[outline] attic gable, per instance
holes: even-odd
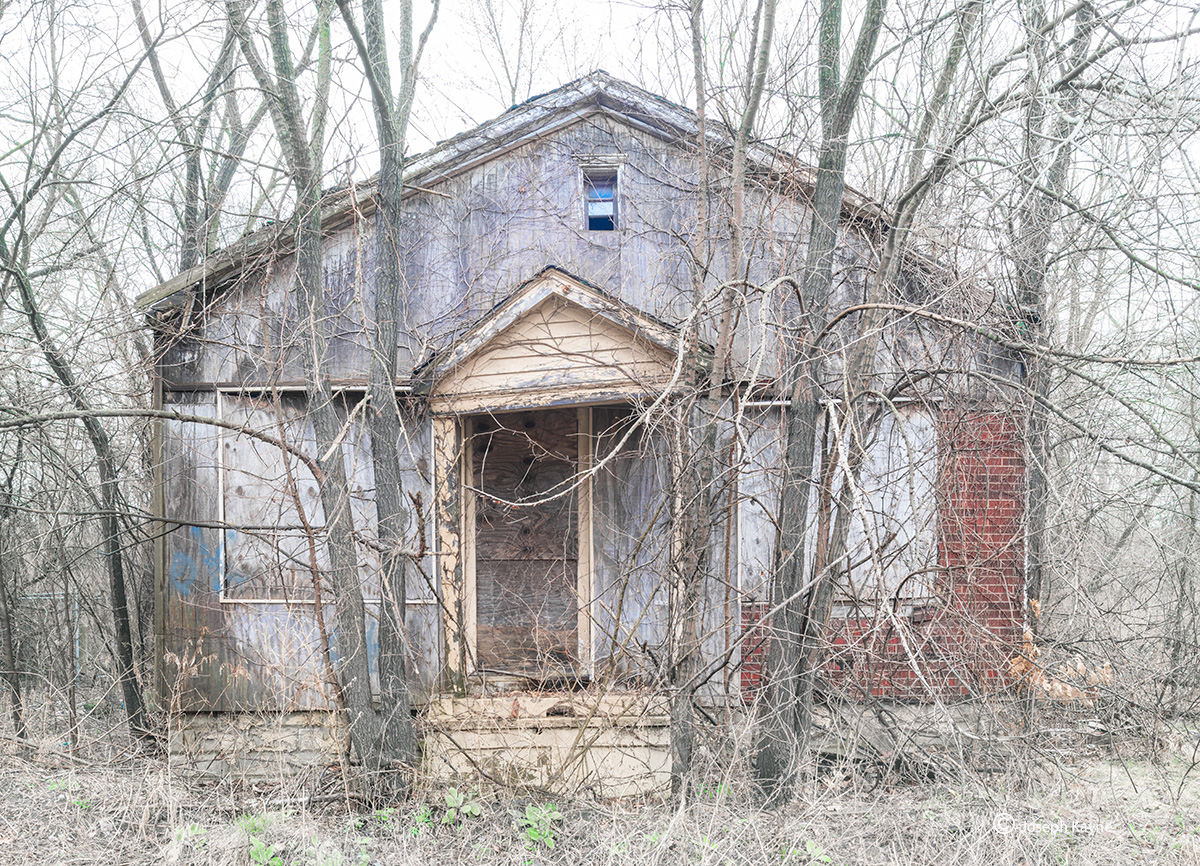
[[[690,150],[699,129],[694,111],[599,70],[546,93],[537,95],[474,128],[442,142],[405,162],[405,197],[433,194],[440,183],[499,157],[516,148],[599,114]],[[284,220],[257,230],[224,249],[213,252],[201,263],[137,297],[136,306],[153,316],[186,306],[195,291],[205,296],[219,292],[257,261],[274,259],[293,252],[292,220]],[[787,195],[805,194],[815,180],[815,169],[792,155],[762,143],[751,142],[747,152],[748,163],[760,176],[772,178]],[[362,183],[330,190],[323,196],[321,222],[327,232],[374,212],[375,178]],[[882,217],[878,205],[848,186],[844,194],[846,212],[869,222]],[[731,145],[731,132],[718,123],[710,123],[706,130],[714,154],[724,153]]]
[[[456,342],[428,362],[419,372],[415,390],[427,396],[434,411],[456,413],[633,399],[655,395],[679,381],[682,368],[678,362],[679,332],[558,268],[547,268],[494,308]]]

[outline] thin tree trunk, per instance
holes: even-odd
[[[763,95],[770,60],[777,0],[758,0],[751,44],[754,50],[745,70],[745,104],[735,135],[731,171],[732,222],[727,278],[721,292],[716,351],[706,389],[701,382],[703,429],[699,442],[693,442],[689,433],[693,401],[687,400],[677,411],[677,458],[675,522],[678,529],[671,566],[673,594],[669,667],[672,795],[682,797],[691,769],[694,735],[692,704],[701,662],[700,617],[706,576],[710,567],[712,533],[727,486],[729,467],[720,467],[719,437],[726,382],[732,359],[734,309],[745,266],[743,234],[747,150]],[[704,303],[708,253],[710,167],[706,137],[706,104],[702,26],[703,0],[694,0],[689,8],[698,117],[699,197],[694,256],[694,302],[698,307]]]
[[[0,522],[0,668],[0,674],[9,691],[11,706],[11,717],[16,738],[20,740],[26,740],[28,735],[24,720],[19,674],[16,658],[12,616],[10,609],[10,598],[5,571],[7,559],[4,542],[5,530]]]
[[[399,449],[403,430],[396,389],[398,384],[397,355],[404,282],[402,233],[404,149],[419,60],[438,12],[437,3],[415,49],[412,40],[412,0],[401,0],[400,58],[402,81],[399,95],[394,105],[383,10],[381,0],[362,0],[363,26],[360,33],[346,0],[338,0],[339,9],[356,45],[370,87],[380,148],[380,166],[375,197],[374,269],[369,277],[375,289],[374,326],[371,333],[372,357],[369,382],[370,422],[381,560],[381,600],[379,630],[380,697],[384,716],[381,747],[391,760],[410,767],[416,759],[416,738],[409,678],[406,591],[407,553],[405,533],[410,521],[404,497]]]
[[[766,687],[756,739],[755,775],[769,803],[778,804],[791,797],[797,762],[805,747],[811,719],[813,669],[812,635],[823,626],[832,594],[832,577],[825,568],[812,588],[805,587],[805,541],[810,495],[815,483],[814,458],[817,426],[821,417],[820,364],[819,348],[810,342],[821,332],[827,317],[833,278],[833,262],[845,183],[844,176],[850,128],[884,17],[887,0],[869,0],[845,80],[841,80],[840,67],[842,6],[840,0],[823,0],[818,35],[822,136],[801,294],[805,320],[796,355],[785,371],[783,393],[791,399],[787,413],[785,463],[771,608],[774,612],[766,666]]]
[[[1034,345],[1048,346],[1052,336],[1046,288],[1050,259],[1051,232],[1060,210],[1058,200],[1065,193],[1073,158],[1073,144],[1070,137],[1079,103],[1078,89],[1069,87],[1060,113],[1056,116],[1046,137],[1046,99],[1040,92],[1032,98],[1027,116],[1025,160],[1026,193],[1018,216],[1019,230],[1015,251],[1017,284],[1015,292],[1027,333],[1025,338]],[[1051,449],[1048,410],[1051,382],[1051,360],[1040,353],[1027,358],[1026,386],[1032,396],[1027,437],[1027,462],[1028,508],[1026,518],[1027,567],[1026,590],[1029,600],[1040,605],[1045,589],[1047,566],[1047,511],[1050,497],[1048,472]],[[1094,24],[1089,6],[1077,12],[1070,65],[1077,66],[1086,58]],[[1034,39],[1030,50],[1041,72],[1047,62],[1044,39]],[[1044,7],[1035,3],[1030,30],[1037,34],[1047,26]],[[1043,155],[1047,140],[1058,147],[1042,179]],[[1031,86],[1042,88],[1045,76],[1037,73]],[[1030,617],[1031,625],[1036,633],[1037,617]]]
[[[334,596],[338,667],[352,744],[368,774],[377,774],[384,762],[380,726],[371,690],[366,632],[366,610],[359,575],[342,444],[346,419],[340,411],[329,373],[321,213],[321,165],[331,69],[329,6],[323,2],[319,8],[317,77],[310,128],[306,124],[289,45],[289,33],[282,0],[269,0],[266,10],[272,74],[258,54],[250,36],[243,0],[227,0],[226,6],[232,26],[253,75],[264,92],[297,197],[295,221],[295,288],[304,336],[299,339],[307,378],[307,415],[313,424],[320,472],[319,484],[330,563],[329,574]]]
[[[150,736],[137,674],[126,590],[125,565],[119,516],[125,506],[120,493],[116,459],[107,432],[91,411],[91,407],[68,364],[49,334],[24,272],[20,271],[14,275],[27,318],[48,365],[66,391],[70,400],[83,415],[81,420],[90,443],[96,455],[100,477],[100,497],[103,513],[100,519],[101,545],[109,581],[109,591],[116,643],[114,654],[118,666],[117,676],[121,689],[131,733],[141,740]]]

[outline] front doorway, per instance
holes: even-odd
[[[476,604],[476,671],[541,680],[578,678],[584,670],[580,660],[580,574],[580,518],[578,481],[581,457],[580,411],[573,408],[474,415],[470,420],[470,483],[474,509],[474,561]]]

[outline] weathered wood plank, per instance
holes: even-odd
[[[634,410],[624,405],[593,408],[596,461],[608,460],[593,477],[593,545],[595,594],[591,604],[596,676],[628,681],[652,673],[651,655],[665,643],[668,600],[665,579],[669,562],[668,501],[670,478],[664,442],[652,431],[635,429],[619,452],[613,454],[634,421]]]
[[[576,493],[570,489],[578,470],[578,413],[573,409],[503,414],[476,418],[472,429],[473,485],[476,492],[475,541],[475,572],[477,611],[476,642],[480,668],[535,675],[578,671],[577,535]]]

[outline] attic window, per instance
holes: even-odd
[[[584,185],[586,216],[586,226],[589,231],[614,231],[617,227],[617,173],[615,169],[588,171],[584,176]]]

